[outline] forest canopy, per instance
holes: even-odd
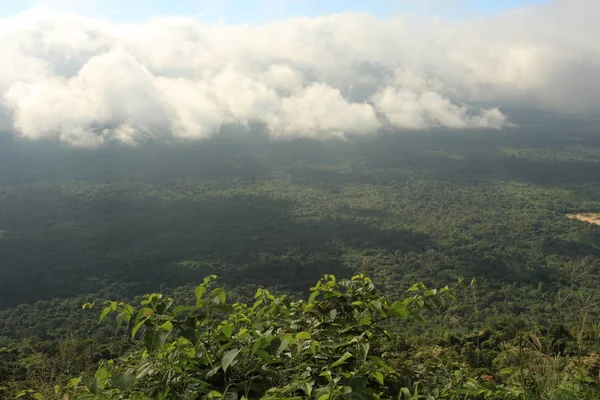
[[[419,282],[434,289],[452,285],[462,276],[472,285],[456,292],[456,303],[441,316],[433,312],[423,323],[384,327],[403,339],[395,345],[416,357],[415,362],[399,361],[394,370],[405,368],[413,378],[397,388],[439,397],[444,384],[448,396],[471,385],[492,396],[531,395],[550,399],[555,390],[591,396],[596,392],[596,324],[600,227],[568,216],[600,212],[600,144],[596,132],[558,123],[553,130],[532,125],[499,134],[470,131],[394,132],[349,140],[272,140],[259,134],[227,135],[188,145],[152,143],[136,147],[109,146],[99,149],[72,149],[57,144],[4,138],[0,160],[0,348],[0,387],[27,396],[52,392],[55,385],[65,388],[71,378],[87,378],[108,360],[132,359],[144,344],[131,338],[109,318],[98,324],[97,313],[80,309],[83,303],[136,304],[148,293],[159,293],[177,303],[191,306],[189,295],[205,277],[215,274],[231,303],[251,304],[254,294],[263,290],[298,301],[308,297],[307,289],[326,273],[343,280],[359,273],[367,262],[368,275],[385,299],[404,299],[406,290]],[[461,374],[456,381],[435,384],[428,377],[415,378],[434,367],[424,354],[436,354],[446,352],[438,367]],[[525,364],[518,351],[527,352],[527,363],[543,363],[545,370],[531,370],[518,381],[508,379],[503,369]],[[568,376],[583,380],[565,382],[568,388],[541,379],[562,379]],[[580,376],[567,367],[577,360]],[[65,368],[59,367],[63,359],[73,359]]]

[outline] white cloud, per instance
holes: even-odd
[[[448,22],[398,16],[383,21],[367,14],[350,13],[314,18],[298,18],[254,26],[207,25],[194,18],[159,18],[140,24],[117,23],[70,14],[47,14],[34,10],[0,20],[0,124],[27,138],[54,137],[77,146],[95,146],[111,140],[132,144],[146,136],[194,139],[214,135],[224,124],[262,122],[273,137],[337,137],[353,134],[370,134],[387,125],[400,129],[451,128],[502,128],[510,125],[509,118],[493,105],[519,104],[557,111],[592,113],[600,112],[600,40],[600,3],[595,0],[559,0],[549,5],[528,8],[478,20]]]
[[[14,128],[24,136],[34,138],[58,135],[61,139],[82,144],[101,142],[103,137],[114,132],[116,137],[123,137],[123,133],[134,127],[140,134],[164,131],[169,128],[168,123],[167,106],[164,102],[153,75],[126,51],[116,48],[108,52],[91,57],[74,77],[66,78],[58,75],[45,76],[41,79],[28,82],[18,81],[10,85],[4,96],[4,102],[13,112]],[[73,140],[79,136],[86,136],[81,140]]]
[[[218,131],[221,126],[224,122],[224,113],[217,102],[217,100],[211,96],[209,87],[205,82],[199,81],[194,81],[182,78],[158,78],[158,84],[165,101],[170,105],[173,113],[170,120],[172,132],[175,137],[190,139],[205,138]]]
[[[345,133],[366,134],[374,132],[380,127],[374,108],[368,104],[351,103],[342,97],[340,91],[322,83],[314,83],[301,91],[289,97],[282,99],[281,108],[273,111],[268,120],[268,126],[273,135],[280,136],[303,136],[316,138],[330,136],[343,137]]]
[[[292,93],[298,90],[302,87],[304,80],[302,73],[285,64],[273,64],[267,68],[267,69],[262,75],[262,81],[270,88],[281,91],[286,94]]]
[[[477,128],[494,128],[498,129],[512,125],[507,117],[496,108],[489,109],[475,108],[470,109],[463,105],[453,103],[450,99],[440,94],[444,90],[444,86],[440,81],[409,71],[398,69],[395,74],[394,85],[385,87],[372,98],[375,106],[385,117],[392,126],[402,129],[424,129],[434,127],[442,127],[458,129]]]

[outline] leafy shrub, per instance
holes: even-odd
[[[255,398],[274,399],[314,398],[319,400],[350,398],[374,399],[416,396],[416,392],[405,387],[411,379],[389,366],[388,345],[393,340],[385,327],[421,318],[419,312],[424,308],[439,309],[452,299],[451,289],[429,290],[422,284],[413,286],[405,299],[391,302],[377,292],[371,280],[363,275],[340,281],[331,275],[326,275],[312,289],[308,300],[293,301],[285,296],[275,297],[267,289],[258,289],[251,305],[239,303],[228,304],[226,291],[213,287],[215,276],[208,276],[195,290],[195,306],[175,306],[172,299],[156,294],[147,295],[137,310],[125,303],[107,302],[100,316],[100,321],[111,313],[117,313],[117,323],[127,325],[132,338],[140,343],[139,348],[122,358],[101,363],[94,376],[72,379],[67,388],[74,398],[139,399]]]

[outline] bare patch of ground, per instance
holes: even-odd
[[[577,214],[567,214],[565,215],[569,218],[576,219],[586,222],[598,225],[600,225],[600,213],[581,213]]]

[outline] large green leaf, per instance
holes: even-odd
[[[124,322],[126,325],[130,322],[132,315],[125,311],[122,312],[118,314],[116,319],[118,324],[117,326],[120,327]]]
[[[390,313],[396,317],[404,320],[408,318],[410,314],[410,313],[405,302],[398,300],[392,304],[390,311]]]
[[[298,340],[310,340],[311,338],[311,336],[309,332],[307,332],[301,331],[303,332],[298,332],[295,337]]]
[[[207,380],[213,376],[218,372],[221,367],[222,366],[216,366],[207,372],[205,376]]]
[[[255,354],[265,343],[265,339],[261,337],[262,338],[258,338],[254,343],[252,349],[252,353]]]
[[[345,352],[339,359],[330,365],[330,368],[333,368],[343,364],[347,360],[352,357],[354,357],[354,355],[349,352]]]
[[[368,355],[368,359],[373,362],[377,365],[387,370],[388,372],[392,373],[396,372],[380,358],[376,356],[371,356],[373,355],[369,356]]]
[[[171,332],[173,329],[173,325],[171,321],[165,321],[159,328],[159,329],[167,332]]]
[[[382,373],[378,371],[374,371],[372,375],[376,380],[379,384],[383,385],[384,383],[384,377]]]
[[[266,350],[258,349],[258,350],[254,352],[254,354],[261,358],[264,362],[269,362],[269,354]]]
[[[206,290],[206,286],[204,284],[200,284],[202,285],[197,286],[194,291],[196,299],[199,300],[201,299]]]
[[[132,330],[131,337],[132,339],[135,338],[136,335],[138,331],[146,321],[146,319],[144,318],[138,322],[134,327]]]
[[[224,353],[221,361],[221,365],[224,371],[226,372],[228,368],[234,361],[241,350],[241,349],[237,348],[239,349],[232,349]]]
[[[221,330],[223,333],[228,339],[231,338],[232,334],[234,330],[234,325],[232,324],[226,324],[221,327]]]
[[[99,322],[100,322],[112,311],[113,311],[111,307],[110,306],[106,306],[101,313],[99,318]]]

